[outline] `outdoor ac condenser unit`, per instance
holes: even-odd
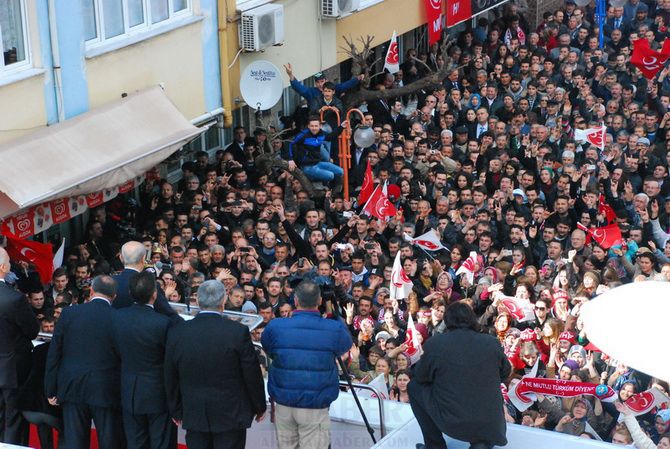
[[[274,45],[282,44],[284,40],[284,13],[283,6],[278,4],[268,4],[243,12],[241,16],[240,35],[240,44],[242,48],[247,51],[260,51]]]
[[[360,0],[321,0],[321,11],[323,17],[338,18],[352,13],[358,9],[360,5]]]

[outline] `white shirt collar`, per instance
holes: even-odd
[[[98,296],[91,298],[91,302],[92,301],[95,299],[100,299],[106,302],[111,306],[111,301],[109,299],[99,296]]]

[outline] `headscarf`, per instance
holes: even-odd
[[[481,95],[477,93],[474,93],[470,95],[470,98],[468,104],[468,108],[470,108],[474,109],[480,107],[482,103],[481,100]],[[478,99],[478,104],[475,106],[472,101],[474,97]]]

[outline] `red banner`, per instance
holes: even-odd
[[[471,0],[454,0],[447,2],[446,19],[446,26],[453,26],[457,24],[465,21],[469,19],[472,15]]]
[[[429,46],[441,40],[442,27],[442,0],[424,0],[424,3],[427,15],[428,33]]]
[[[581,382],[531,377],[524,377],[521,381],[511,386],[509,393],[510,399],[517,409],[524,411],[534,403],[536,399],[535,394],[562,397],[575,397],[584,395],[593,396],[605,402],[614,402],[617,398],[616,392],[608,386]]]
[[[109,188],[101,191],[75,197],[63,198],[36,205],[21,213],[0,221],[3,232],[8,232],[19,238],[23,239],[47,230],[54,225],[60,224],[82,214],[89,208],[97,207],[123,193],[129,192],[136,186],[141,184],[144,180],[144,176],[139,176],[117,187]]]
[[[53,216],[53,224],[59,224],[65,222],[71,218],[70,211],[69,203],[69,199],[63,198],[51,202],[51,208]]]

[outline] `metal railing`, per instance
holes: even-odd
[[[384,419],[384,406],[383,402],[384,400],[377,389],[369,385],[365,384],[355,383],[350,384],[355,388],[359,388],[364,390],[368,390],[373,392],[374,396],[377,400],[379,407],[379,421],[380,433],[382,439],[386,434]],[[340,380],[339,383],[340,387],[349,387],[349,382]]]

